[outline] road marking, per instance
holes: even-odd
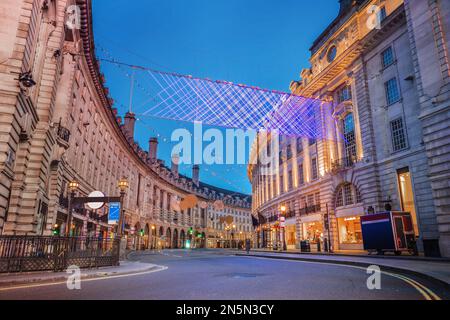
[[[81,282],[87,282],[103,280],[108,280],[118,278],[122,278],[148,274],[161,271],[168,269],[168,267],[166,266],[159,266],[159,268],[155,270],[152,270],[134,273],[125,274],[121,275],[109,276],[104,276],[100,277],[92,278],[81,279]],[[42,283],[25,285],[21,285],[10,287],[6,287],[0,288],[0,292],[5,291],[16,290],[21,289],[41,287],[59,285],[68,283],[67,282],[67,280],[64,281],[48,283]]]
[[[441,298],[430,289],[424,285],[406,276],[385,271],[381,271],[381,273],[397,278],[407,283],[415,289],[427,300],[441,300]],[[234,257],[239,257],[259,259],[281,260],[291,262],[303,263],[318,264],[318,263],[327,265],[347,267],[354,268],[362,270],[367,270],[367,268],[362,267],[358,266],[341,264],[337,263],[310,261],[305,261],[286,259],[282,259],[278,258],[274,259],[270,257],[241,256],[236,256]]]

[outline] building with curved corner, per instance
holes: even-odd
[[[320,139],[280,137],[280,165],[274,175],[263,175],[261,164],[249,166],[248,175],[253,187],[253,213],[259,215],[261,224],[258,228],[259,247],[278,247],[283,235],[288,248],[300,248],[301,241],[309,240],[313,251],[322,250],[329,241],[335,251],[363,250],[360,216],[388,210],[406,211],[411,213],[419,252],[428,256],[450,256],[449,227],[450,180],[448,166],[450,155],[446,147],[450,142],[449,123],[450,98],[449,68],[450,5],[448,1],[390,0],[340,0],[340,10],[337,17],[314,42],[311,48],[310,67],[301,71],[301,80],[291,82],[290,89],[294,94],[321,99],[332,105],[332,113],[316,110],[323,122],[325,133]],[[285,229],[280,229],[279,214],[281,206],[287,207]],[[255,148],[259,153],[265,149]]]
[[[157,156],[158,139],[150,138],[148,151],[144,151],[134,140],[135,115],[128,112],[123,119],[118,115],[95,56],[91,0],[3,0],[0,4],[0,105],[0,235],[41,235],[64,234],[68,211],[68,186],[71,181],[78,181],[77,196],[86,196],[95,189],[108,196],[119,196],[118,180],[125,176],[129,184],[124,200],[125,220],[125,233],[129,246],[137,248],[173,247],[203,247],[217,237],[216,232],[223,228],[214,220],[219,211],[232,210],[246,220],[236,220],[235,224],[251,233],[253,225],[246,222],[250,219],[251,196],[225,190],[202,183],[198,166],[194,166],[192,178],[181,175],[175,162],[168,168]],[[108,205],[94,211],[81,206],[74,208],[70,234],[78,236],[110,236],[114,227],[108,223]],[[221,206],[214,211],[212,204],[218,201]],[[189,197],[192,201],[183,206],[183,201]]]

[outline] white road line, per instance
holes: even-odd
[[[384,274],[393,277],[397,278],[407,283],[415,289],[427,300],[441,300],[441,298],[430,289],[416,281],[410,278],[403,275],[396,274],[384,271],[380,272]],[[327,262],[307,261],[296,260],[286,259],[282,259],[278,258],[274,259],[270,257],[241,256],[235,256],[238,257],[250,258],[261,259],[280,260],[284,261],[302,263],[316,264],[320,264],[345,267],[354,268],[366,271],[368,269],[363,267],[358,266]]]
[[[118,278],[122,278],[148,274],[161,271],[168,269],[168,267],[166,266],[159,266],[159,268],[155,270],[144,271],[142,272],[132,273],[120,275],[110,276],[106,276],[94,278],[81,279],[81,283],[86,282],[96,281],[103,280],[108,280]],[[44,283],[24,285],[19,285],[17,286],[0,288],[0,292],[3,291],[8,291],[20,289],[32,288],[58,285],[65,284],[67,283],[67,279],[66,281],[55,282],[51,283]]]

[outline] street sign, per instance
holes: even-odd
[[[120,203],[115,202],[109,204],[109,205],[108,224],[115,224],[119,221],[120,213]]]
[[[89,208],[94,210],[99,209],[104,206],[104,202],[89,202],[85,204],[89,207]],[[100,191],[93,191],[87,196],[90,198],[96,198],[105,197],[105,195]]]

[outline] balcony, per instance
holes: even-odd
[[[71,135],[70,130],[69,130],[59,124],[58,125],[56,129],[56,132],[58,144],[66,149],[69,147],[70,135]]]
[[[316,204],[318,205],[313,205],[305,207],[306,208],[301,208],[299,211],[300,215],[305,215],[307,214],[320,212],[321,208],[320,204]]]
[[[340,159],[334,160],[331,165],[332,172],[336,172],[348,169],[354,167],[354,166],[357,162],[357,160],[356,156],[350,156],[352,157],[347,157]]]

